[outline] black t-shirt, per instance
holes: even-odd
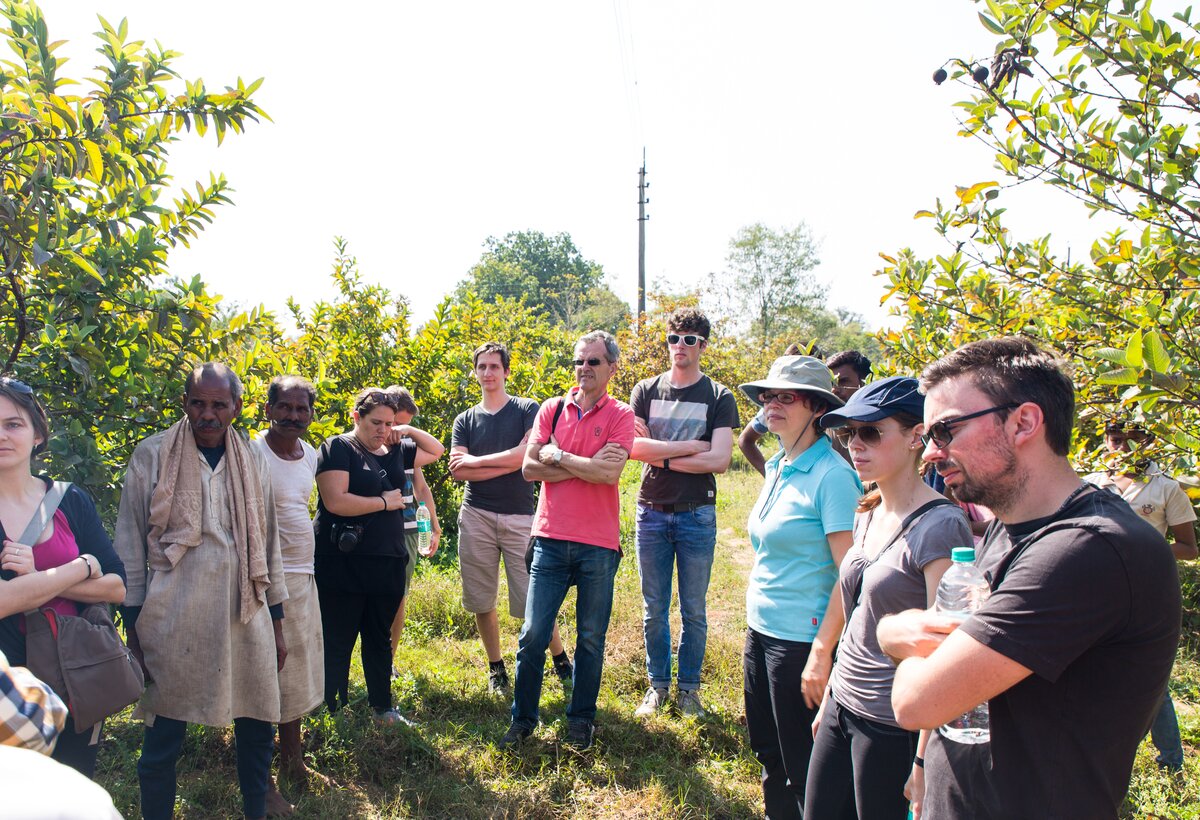
[[[683,388],[674,388],[669,381],[669,372],[637,383],[632,391],[630,403],[636,417],[645,422],[652,438],[662,441],[711,440],[714,429],[726,427],[735,428],[739,423],[736,401],[728,389],[704,375],[695,383]],[[662,504],[687,503],[714,504],[716,497],[716,479],[712,473],[692,474],[663,469],[644,464],[639,502]]]
[[[388,453],[370,458],[350,439],[352,434],[332,436],[324,442],[318,454],[317,474],[332,470],[348,472],[348,491],[353,495],[378,497],[387,489],[403,489],[406,485],[405,470],[410,467],[415,456],[415,446],[391,446]],[[341,554],[332,540],[331,530],[335,522],[364,524],[364,530],[360,543],[351,555],[356,556],[366,555],[387,556],[408,560],[404,540],[405,508],[401,507],[355,517],[338,516],[329,512],[319,497],[314,525],[317,555]],[[379,474],[379,468],[386,472],[387,481]]]
[[[1120,499],[1106,492],[1086,492],[1057,515],[1011,527],[995,522],[987,532],[977,562],[993,582],[993,596],[960,628],[981,643],[1032,670],[1033,674],[989,702],[991,743],[974,746],[949,742],[935,732],[926,757],[926,811],[931,818],[1116,818],[1128,786],[1135,753],[1164,692],[1178,644],[1181,609],[1176,562],[1164,538]]]
[[[507,450],[518,445],[533,425],[540,405],[534,400],[520,397],[510,397],[507,403],[496,413],[489,413],[479,404],[459,414],[454,420],[451,447],[464,447],[473,456],[489,455]],[[536,506],[534,484],[525,480],[520,469],[485,481],[467,481],[463,501],[464,505],[494,513],[532,515]]]

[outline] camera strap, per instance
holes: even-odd
[[[394,489],[387,471],[378,460],[375,455],[364,447],[354,434],[350,433],[348,436],[350,444],[363,456],[364,460],[373,466],[384,485],[384,490],[390,490]]]

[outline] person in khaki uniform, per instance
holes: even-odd
[[[242,385],[236,374],[222,363],[198,365],[187,377],[184,398],[185,419],[139,443],[132,454],[125,479],[114,540],[128,576],[124,613],[129,645],[146,672],[147,688],[135,713],[146,725],[138,772],[143,816],[149,820],[172,817],[176,788],[175,768],[189,722],[220,727],[233,723],[237,749],[237,767],[246,817],[264,817],[274,730],[280,716],[279,669],[283,668],[287,650],[282,630],[283,602],[287,598],[269,469],[264,456],[231,426],[242,408]]]

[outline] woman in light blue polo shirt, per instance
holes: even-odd
[[[853,470],[834,450],[818,424],[822,414],[844,404],[832,391],[831,373],[822,361],[809,356],[784,356],[775,360],[766,379],[741,385],[743,391],[764,409],[768,429],[779,436],[782,449],[767,462],[764,487],[747,523],[755,555],[747,592],[747,635],[743,660],[746,718],[752,749],[763,768],[763,792],[768,820],[799,820],[803,813],[804,790],[813,742],[811,727],[832,667],[832,653],[843,624],[842,604],[831,595],[842,559],[851,546],[854,514],[862,486]]]

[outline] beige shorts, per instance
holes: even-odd
[[[525,564],[525,554],[528,547],[533,521],[532,515],[494,513],[463,505],[459,514],[459,558],[463,592],[462,600],[465,610],[476,614],[487,613],[497,608],[499,581],[499,566],[502,555],[506,574],[510,615],[517,618],[524,618],[529,576]]]

